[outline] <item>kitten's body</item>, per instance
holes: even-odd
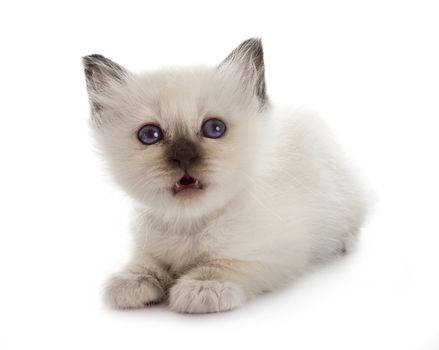
[[[361,187],[324,124],[316,117],[303,111],[273,108],[265,95],[265,81],[261,80],[263,73],[262,48],[256,39],[242,44],[219,68],[200,68],[166,71],[134,77],[125,72],[103,88],[96,90],[97,74],[88,79],[97,127],[97,137],[119,183],[136,199],[135,252],[128,267],[110,281],[107,293],[108,301],[115,307],[140,307],[168,296],[172,309],[184,312],[211,312],[232,309],[256,294],[277,288],[295,277],[315,260],[324,260],[349,248],[364,218],[365,202]],[[203,163],[196,163],[190,171],[203,183],[203,189],[174,193],[169,189],[182,172],[159,163],[164,154],[157,144],[146,148],[129,135],[151,118],[165,130],[171,143],[183,135],[194,142],[198,142]],[[229,129],[222,139],[199,139],[198,131],[205,116],[223,116]],[[97,72],[106,78],[111,75],[100,67]]]

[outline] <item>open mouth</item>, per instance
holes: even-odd
[[[199,181],[199,180],[194,178],[187,173],[185,173],[181,179],[174,184],[173,188],[173,192],[176,194],[182,191],[189,190],[200,190],[202,189],[202,185]]]

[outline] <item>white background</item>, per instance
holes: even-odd
[[[438,222],[439,174],[439,13],[434,1],[233,1],[157,1],[90,2],[2,1],[0,7],[0,207],[0,349],[160,349],[164,348],[213,349],[323,349],[352,350],[402,349],[439,350],[439,226]],[[101,287],[106,277],[125,263],[130,246],[129,223],[130,202],[112,183],[94,149],[87,124],[88,104],[80,56],[99,52],[134,71],[172,64],[218,63],[241,41],[253,36],[264,38],[268,90],[273,100],[308,106],[324,115],[368,177],[379,199],[355,253],[309,274],[289,288],[259,298],[233,312],[200,316],[178,315],[162,305],[139,311],[119,312],[106,310],[101,301]]]

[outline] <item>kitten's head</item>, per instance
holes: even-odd
[[[247,186],[251,186],[260,162],[260,150],[266,136],[266,115],[269,108],[265,88],[263,53],[260,39],[251,39],[242,43],[218,67],[200,67],[176,69],[167,69],[139,74],[132,74],[119,65],[100,55],[87,56],[83,58],[92,114],[92,123],[100,147],[110,166],[117,181],[131,196],[152,209],[167,215],[174,215],[195,217],[220,208]]]

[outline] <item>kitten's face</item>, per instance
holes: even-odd
[[[262,51],[259,40],[246,41],[232,53],[220,67],[165,70],[137,75],[129,73],[113,62],[100,56],[89,56],[84,59],[94,121],[98,142],[117,180],[130,195],[153,209],[168,215],[199,216],[221,207],[244,187],[252,185],[252,179],[258,166],[258,148],[264,141],[264,127],[267,123],[265,113],[267,105],[263,75]]]

